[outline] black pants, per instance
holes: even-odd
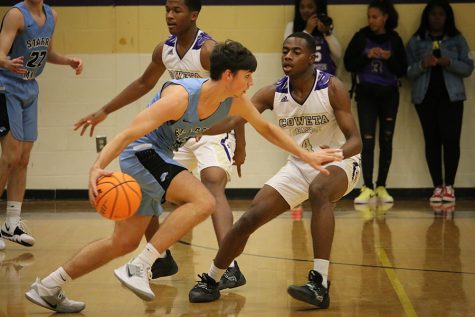
[[[454,183],[459,162],[460,154],[460,141],[463,111],[463,101],[451,102],[447,93],[436,96],[427,96],[421,104],[416,105],[416,109],[422,126],[425,142],[425,151],[426,159],[433,183],[434,187],[441,186],[444,184],[444,180],[442,177],[443,166],[445,172],[445,185],[453,185]],[[443,165],[442,162],[442,150],[443,152]]]
[[[363,145],[362,152],[362,168],[364,183],[366,187],[373,188],[373,175],[376,126],[379,118],[379,146],[380,150],[378,176],[376,186],[386,186],[386,182],[392,157],[392,144],[395,125],[399,102],[399,92],[398,87],[386,87],[377,85],[363,84],[358,84],[356,90],[356,97],[360,130]]]

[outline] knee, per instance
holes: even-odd
[[[256,231],[259,226],[259,221],[254,217],[247,213],[242,216],[239,219],[235,224],[232,229],[237,235],[241,237],[245,237],[249,236],[255,231]]]
[[[330,194],[326,188],[320,184],[312,184],[309,189],[309,200],[312,206],[320,206],[331,202],[330,198]]]
[[[18,153],[7,153],[3,152],[2,155],[1,159],[6,168],[10,170],[20,165],[21,159],[21,155]]]
[[[227,182],[227,176],[226,172],[222,169],[218,167],[209,167],[201,172],[201,181],[210,191],[215,192],[224,192],[225,187]]]
[[[30,156],[29,154],[26,154],[22,155],[20,159],[19,159],[17,163],[17,167],[22,168],[26,168],[28,166],[30,158]]]
[[[216,209],[216,201],[214,197],[214,196],[209,193],[207,193],[207,194],[199,198],[197,202],[195,203],[196,207],[196,214],[199,221],[203,221],[204,220],[212,214]]]
[[[140,243],[141,239],[141,237],[138,239],[131,238],[123,235],[119,236],[114,236],[112,243],[115,248],[117,252],[117,256],[121,256],[126,255],[137,249]]]

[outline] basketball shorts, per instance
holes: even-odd
[[[311,183],[320,172],[312,167],[312,166],[300,160],[294,159],[289,159],[285,166],[280,169],[279,172],[266,182],[266,184],[274,188],[284,198],[291,208],[293,208],[299,205],[308,199],[309,187]],[[346,173],[348,182],[347,189],[344,195],[348,194],[356,185],[359,178],[361,167],[360,156],[358,155],[337,162],[329,163],[324,167],[333,166],[338,166]]]
[[[199,173],[204,169],[210,167],[220,167],[227,173],[229,182],[232,168],[235,146],[235,138],[234,133],[224,133],[226,134],[212,135],[205,135],[198,141],[194,138],[189,139],[178,151],[174,152],[174,159],[179,163],[191,171],[197,168]]]
[[[171,153],[168,154],[154,147],[150,144],[142,144],[134,142],[125,149],[120,155],[120,165],[121,171],[133,177],[141,185],[142,199],[137,214],[143,216],[159,216],[163,211],[162,205],[165,201],[166,192],[171,182],[175,176],[186,169],[171,158]]]
[[[17,84],[8,83],[5,87],[5,91],[0,91],[0,137],[6,135],[10,131],[15,139],[19,141],[29,141],[33,142],[37,140],[38,134],[38,86],[35,80],[26,81],[19,79]]]

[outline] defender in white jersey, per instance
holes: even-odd
[[[166,21],[171,36],[165,41],[158,44],[152,55],[152,60],[142,76],[134,81],[113,99],[99,110],[81,119],[75,125],[75,129],[82,128],[81,135],[90,127],[90,136],[93,135],[95,126],[105,119],[108,114],[121,108],[140,98],[153,89],[161,76],[167,69],[172,79],[191,78],[202,78],[209,77],[210,63],[210,54],[216,43],[209,35],[198,28],[196,23],[201,7],[201,0],[166,0]],[[175,153],[175,160],[190,170],[197,167],[203,184],[207,187],[216,199],[217,203],[216,211],[212,216],[216,236],[219,244],[233,224],[233,215],[225,194],[225,187],[229,179],[233,161],[237,168],[240,177],[240,167],[245,161],[244,125],[236,127],[236,140],[233,132],[215,135],[204,136],[197,142],[194,137]],[[152,268],[152,279],[175,274],[178,268],[169,250],[164,259],[158,259]],[[223,288],[239,286],[245,284],[245,279],[234,261],[226,275],[220,283]],[[154,217],[145,234],[148,242],[159,227],[158,218]]]
[[[189,292],[190,302],[205,302],[219,299],[219,289],[213,285],[213,281],[218,281],[228,264],[242,253],[251,234],[261,226],[284,212],[308,199],[312,210],[311,227],[314,255],[314,267],[310,271],[307,284],[302,286],[290,286],[287,291],[293,297],[321,308],[327,308],[330,301],[328,275],[329,260],[334,230],[334,216],[333,212],[335,203],[355,186],[360,172],[360,162],[359,155],[362,145],[360,135],[351,112],[351,105],[347,90],[337,78],[314,68],[315,41],[308,33],[299,32],[291,35],[284,42],[282,54],[282,68],[287,76],[272,85],[260,89],[251,100],[260,112],[273,109],[278,118],[278,125],[289,134],[298,145],[310,152],[317,152],[327,148],[341,149],[345,159],[324,165],[324,170],[317,170],[297,157],[290,155],[287,164],[273,177],[264,186],[256,195],[249,210],[243,214],[226,236],[211,266],[209,273],[203,273],[204,278]]]

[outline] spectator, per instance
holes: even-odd
[[[464,37],[456,27],[453,9],[447,1],[437,0],[430,0],[423,11],[420,26],[410,40],[407,47],[408,67],[407,76],[413,81],[412,92],[412,101],[415,105],[422,126],[425,142],[425,154],[434,187],[433,193],[429,200],[433,203],[450,202],[455,202],[455,192],[453,187],[460,157],[460,140],[463,111],[463,103],[466,98],[463,79],[472,73],[474,66],[469,54],[470,50]],[[441,176],[444,165],[444,178]]]
[[[392,158],[392,143],[399,102],[399,78],[405,75],[407,66],[406,57],[403,42],[395,29],[398,23],[398,14],[391,2],[384,0],[375,0],[369,4],[367,13],[368,17],[368,26],[361,29],[353,36],[345,53],[344,62],[346,69],[356,75],[356,97],[360,131],[363,140],[362,165],[364,184],[359,195],[354,202],[360,204],[368,203],[375,198],[382,203],[393,203],[393,197],[386,191],[386,182]],[[376,124],[379,118],[379,143],[380,151],[378,176],[375,190],[373,186],[373,172]]]
[[[315,62],[315,66],[320,70],[335,75],[336,71],[336,66],[335,62],[341,58],[342,54],[341,46],[334,33],[333,26],[333,22],[331,18],[327,16],[325,6],[317,6],[316,0],[295,0],[295,10],[294,21],[289,22],[286,27],[284,33],[284,40],[292,33],[302,31],[312,35],[316,43]]]

